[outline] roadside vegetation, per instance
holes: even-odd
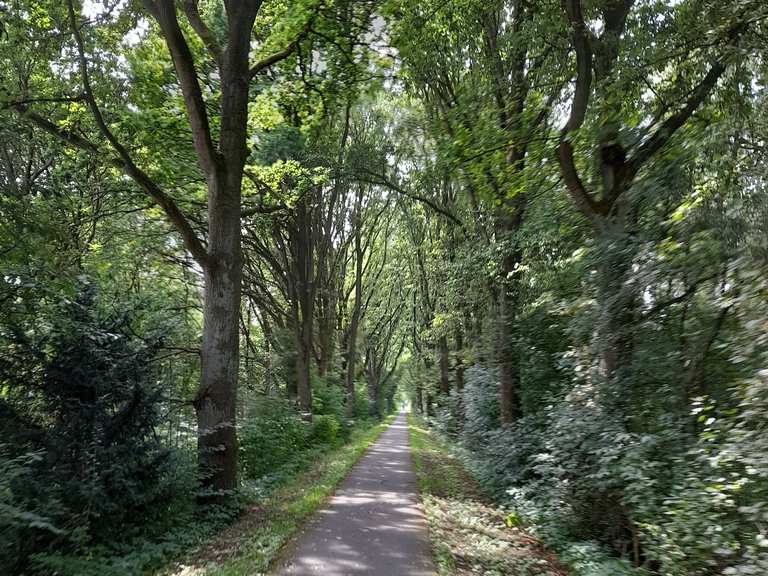
[[[418,419],[412,434],[438,555],[445,571],[559,571],[543,550],[552,550],[571,576],[738,576],[768,573],[768,2],[758,0],[0,0],[0,570],[16,576],[144,576],[179,563],[232,576],[262,569],[323,498],[397,404],[410,403]]]
[[[367,448],[392,421],[392,417],[377,425],[363,424],[351,430],[347,441],[340,445],[324,450],[309,451],[301,457],[300,462],[291,463],[291,472],[283,476],[267,496],[247,502],[245,509],[234,523],[178,564],[171,574],[178,576],[235,576],[264,572],[279,556],[281,549],[319,507],[323,505],[339,483]]]
[[[436,562],[440,576],[468,576],[475,575],[566,576],[567,572],[559,565],[555,556],[521,526],[515,515],[493,504],[457,456],[421,419],[411,416],[409,420],[409,433],[413,461]]]

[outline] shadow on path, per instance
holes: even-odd
[[[329,502],[316,516],[299,536],[273,574],[289,576],[319,575],[332,576],[363,574],[374,576],[432,576],[436,573],[431,556],[426,523],[419,504],[414,473],[412,469],[406,415],[400,414],[353,468]]]

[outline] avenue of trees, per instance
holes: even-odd
[[[492,498],[510,511],[507,523],[529,525],[575,574],[715,575],[768,573],[768,189],[768,6],[763,0],[301,0],[0,0],[0,565],[20,574],[143,574],[190,546],[190,526],[215,531],[292,469],[406,403],[455,448]]]

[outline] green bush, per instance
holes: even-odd
[[[313,408],[313,414],[318,415],[331,415],[336,417],[340,421],[344,420],[345,410],[345,396],[341,382],[337,377],[330,375],[322,378],[313,373],[312,378]]]
[[[247,478],[255,479],[276,471],[282,466],[290,462],[295,455],[305,449],[310,438],[310,426],[302,420],[286,399],[275,397],[265,396],[259,398],[247,420],[240,430],[240,462],[243,475]]]
[[[34,573],[47,556],[80,554],[85,548],[107,547],[135,536],[166,517],[176,494],[172,453],[161,444],[156,431],[161,418],[162,399],[152,380],[152,363],[158,344],[134,336],[129,313],[106,315],[99,313],[94,289],[86,284],[75,300],[56,301],[44,314],[32,319],[25,315],[6,317],[0,328],[0,434],[7,443],[0,461],[0,506],[3,510],[1,564],[11,572]]]
[[[357,382],[355,389],[355,414],[357,418],[366,418],[370,416],[371,412],[371,404],[365,385],[361,382]]]
[[[341,427],[340,423],[335,416],[327,415],[317,415],[313,417],[311,436],[311,441],[316,444],[333,445],[339,440],[339,434]]]

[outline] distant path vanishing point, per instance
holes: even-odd
[[[342,483],[329,502],[308,524],[273,572],[274,576],[337,576],[363,574],[374,576],[432,576],[436,574],[429,543],[426,523],[420,506],[415,477],[412,468],[406,416],[401,413],[392,424],[368,450]]]

